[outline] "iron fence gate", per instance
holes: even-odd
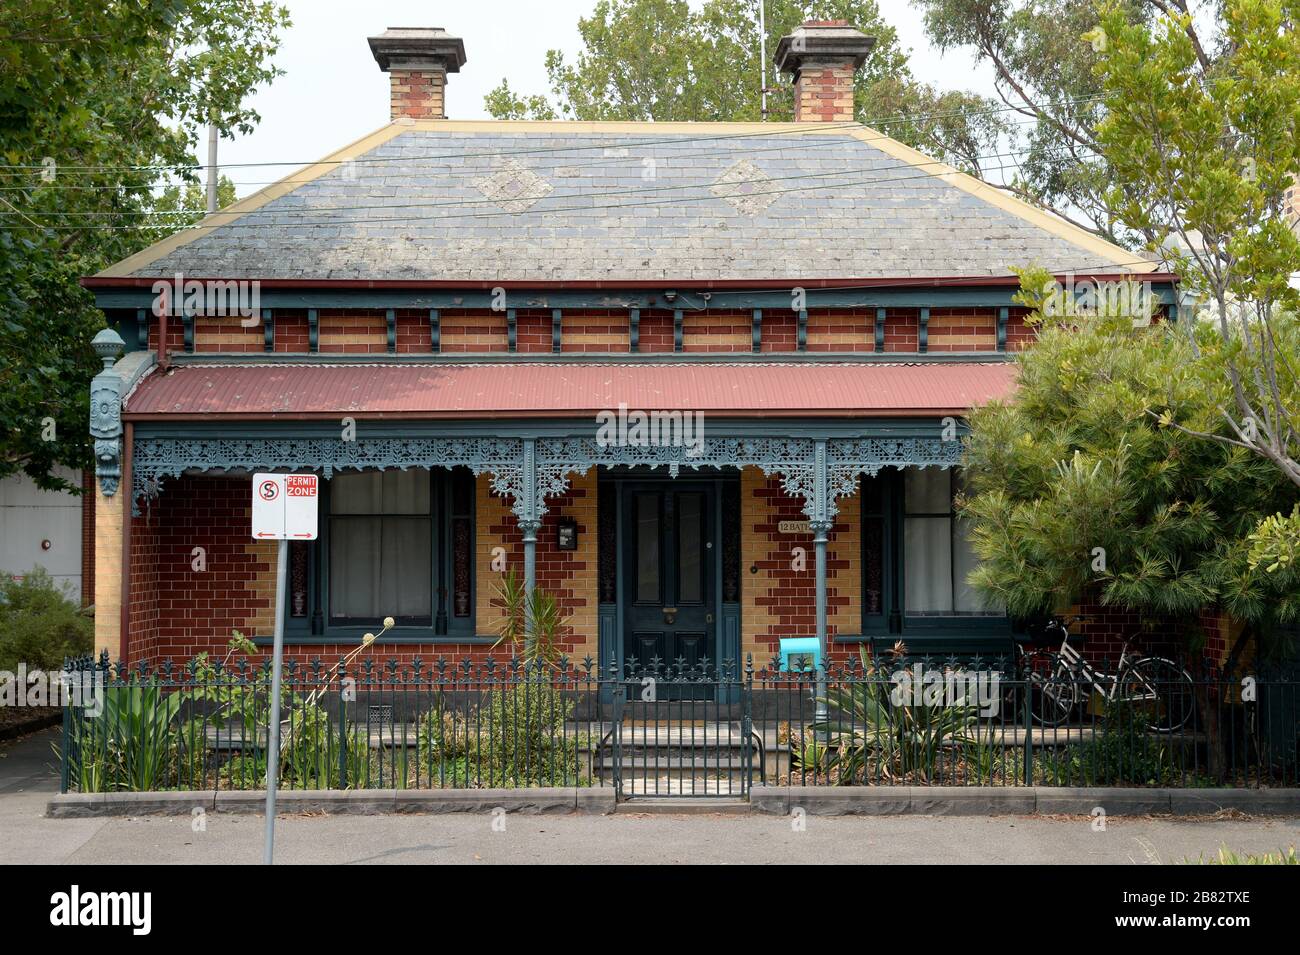
[[[705,797],[742,798],[747,796],[755,770],[763,767],[763,738],[754,732],[751,705],[753,672],[750,666],[743,673],[732,663],[714,665],[705,659],[693,665],[681,660],[672,665],[653,660],[646,664],[631,662],[604,689],[600,700],[608,718],[601,723],[606,730],[595,755],[597,779],[614,786],[620,799],[667,797]]]

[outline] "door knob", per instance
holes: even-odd
[[[663,610],[664,620],[665,624],[670,625],[674,623],[677,611],[677,607],[664,607]]]

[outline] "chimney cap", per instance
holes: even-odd
[[[441,27],[390,27],[381,35],[367,38],[373,55],[381,70],[387,72],[394,68],[413,69],[441,68],[448,72],[457,72],[466,61],[463,40],[449,34]]]
[[[774,58],[775,64],[780,71],[797,74],[805,62],[851,62],[854,69],[860,68],[878,40],[852,27],[844,20],[810,21],[798,27],[779,41]]]

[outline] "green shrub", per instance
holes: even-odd
[[[1098,733],[1088,740],[1063,747],[1059,750],[1043,749],[1035,758],[1040,783],[1048,785],[1103,786],[1168,786],[1185,785],[1189,782],[1178,768],[1173,745],[1149,734],[1144,719],[1129,706],[1117,704],[1110,707]]]
[[[447,786],[508,787],[583,785],[577,766],[578,738],[565,734],[565,725],[575,706],[574,701],[542,680],[529,681],[488,692],[477,710],[466,714],[451,711],[439,700],[419,721],[417,740],[418,771],[431,780]]]
[[[25,663],[29,669],[59,670],[67,657],[88,654],[93,647],[94,623],[71,598],[67,586],[59,588],[43,568],[37,567],[20,581],[0,576],[0,670],[16,671],[19,663]]]

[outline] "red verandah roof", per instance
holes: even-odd
[[[148,375],[124,404],[126,418],[184,415],[217,415],[246,418],[335,416],[341,414],[401,417],[560,417],[592,414],[624,404],[635,410],[693,410],[738,417],[850,415],[905,416],[957,413],[1012,392],[1016,367],[1009,362],[896,363],[612,363],[556,364],[503,362],[452,364],[181,365]]]

